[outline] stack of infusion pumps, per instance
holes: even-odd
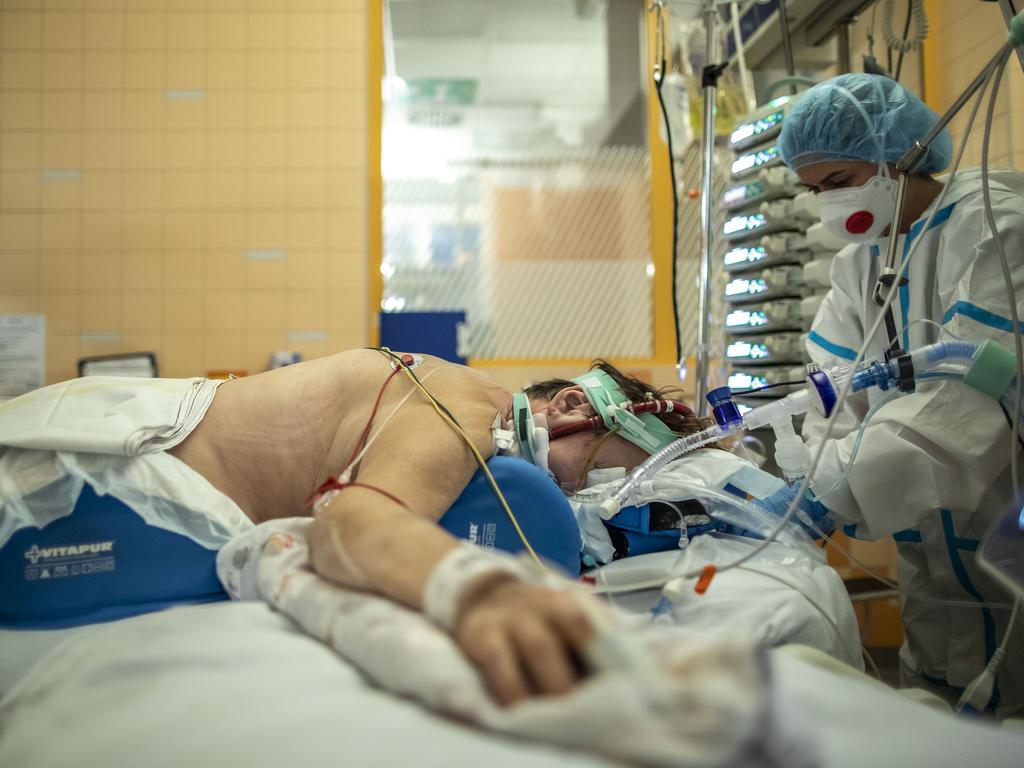
[[[815,311],[828,288],[833,241],[821,232],[814,195],[801,189],[796,173],[783,166],[775,145],[785,117],[797,97],[784,96],[774,100],[739,121],[729,140],[734,154],[729,185],[720,202],[724,223],[719,240],[725,274],[725,360],[730,370],[728,385],[736,392],[792,381],[801,383],[806,375],[804,341]],[[789,394],[796,386],[789,385],[737,397],[747,407]]]

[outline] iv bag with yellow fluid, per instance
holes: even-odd
[[[748,112],[740,89],[723,78],[719,81],[716,93],[715,135],[722,137],[728,137],[734,129],[739,118]],[[689,121],[695,136],[699,138],[703,135],[704,113],[704,92],[697,77],[687,77],[687,85],[689,100]]]
[[[689,121],[695,136],[699,139],[703,133],[704,90],[701,86],[701,73],[707,61],[706,50],[706,34],[700,18],[678,24],[677,28],[679,64],[685,79],[689,105]],[[723,72],[718,81],[716,95],[716,105],[715,130],[716,136],[726,137],[730,135],[739,117],[749,112],[738,81],[738,76],[731,68]],[[728,30],[723,24],[718,31],[718,51],[724,51]]]

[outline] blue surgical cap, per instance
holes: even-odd
[[[819,163],[833,161],[856,161],[896,163],[913,144],[924,137],[938,119],[938,115],[899,83],[885,76],[855,73],[837,76],[813,86],[803,94],[785,119],[778,143],[779,152],[786,165],[795,170]],[[952,157],[952,138],[945,128],[935,139],[915,169],[919,173],[937,173],[948,166]]]

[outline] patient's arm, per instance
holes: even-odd
[[[341,490],[319,514],[308,530],[313,568],[322,575],[341,584],[369,589],[422,611],[424,588],[435,565],[459,543],[436,524],[471,478],[476,466],[468,447],[428,404],[412,399],[390,422],[359,469],[358,482],[380,487],[404,502],[409,509],[371,490],[355,486]],[[466,589],[458,607],[454,635],[469,657],[479,666],[498,701],[509,704],[533,692],[558,693],[566,691],[578,677],[573,657],[579,655],[590,636],[589,624],[572,599],[551,590],[524,585],[506,574],[483,574]],[[484,457],[493,452],[489,428],[496,409],[488,401],[447,403]]]

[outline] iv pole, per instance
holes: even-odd
[[[728,0],[705,0],[703,15],[706,37],[705,65],[702,72],[703,106],[701,212],[701,258],[699,278],[697,342],[696,357],[696,408],[698,415],[707,416],[708,406],[706,401],[709,373],[709,315],[711,295],[711,273],[714,242],[711,223],[715,135],[716,96],[718,80],[729,62],[714,63],[719,55],[717,41],[718,6]],[[786,0],[780,0],[779,9],[783,47],[788,71],[791,77],[795,74],[791,41],[785,4]],[[736,39],[737,49],[742,41]]]
[[[703,154],[700,216],[701,220],[701,258],[699,274],[698,321],[696,347],[696,409],[699,416],[706,416],[708,409],[706,398],[708,390],[709,364],[709,317],[711,293],[711,275],[713,242],[711,223],[717,81],[725,66],[711,63],[718,59],[717,40],[717,5],[715,0],[707,0],[703,14],[706,37],[705,65],[702,74],[703,100],[703,119],[702,148]]]

